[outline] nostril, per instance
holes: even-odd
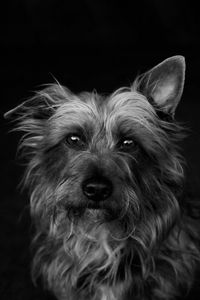
[[[91,179],[84,182],[82,187],[83,193],[88,199],[98,201],[104,200],[108,198],[111,195],[112,191],[112,184],[109,180],[102,178],[100,179]]]
[[[111,190],[111,186],[102,186],[102,190],[101,193],[102,191],[102,195],[105,199],[106,198],[110,195]]]
[[[96,194],[97,192],[97,187],[92,183],[87,184],[84,188],[84,192],[88,195],[86,196],[92,196]]]

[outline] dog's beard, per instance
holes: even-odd
[[[114,220],[105,222],[105,211],[87,209],[81,217],[77,218],[77,216],[66,218],[66,214],[60,215],[51,225],[51,234],[46,238],[44,243],[38,240],[40,244],[34,259],[33,271],[36,278],[41,271],[37,269],[42,267],[42,273],[48,272],[48,276],[44,275],[48,285],[52,287],[57,295],[57,291],[63,290],[63,294],[69,293],[71,295],[91,296],[95,299],[100,299],[99,296],[106,293],[112,295],[112,299],[116,299],[115,292],[121,293],[117,288],[120,284],[121,279],[128,284],[130,283],[130,274],[127,273],[119,274],[119,270],[122,260],[127,250],[126,246],[128,237],[126,232],[122,228],[121,224],[118,220]],[[103,291],[105,286],[115,286],[114,290]],[[42,237],[38,235],[38,239]],[[60,278],[59,282],[56,278]]]
[[[85,206],[62,206],[61,203],[50,210],[47,217],[49,226],[49,230],[44,242],[39,241],[42,236],[38,236],[39,249],[35,257],[34,262],[33,275],[37,278],[38,267],[42,262],[43,268],[43,272],[45,272],[45,261],[49,255],[51,263],[47,262],[48,272],[48,285],[55,288],[56,276],[61,276],[63,286],[70,286],[73,291],[94,296],[94,293],[103,293],[102,289],[104,285],[113,286],[119,286],[122,281],[128,285],[131,277],[129,273],[129,269],[123,266],[123,259],[129,255],[134,256],[134,248],[131,249],[129,241],[133,237],[138,216],[136,212],[135,207],[128,197],[131,193],[131,189],[123,200],[114,206],[108,204],[101,207],[101,209],[92,209]],[[116,292],[120,293],[119,288]],[[49,242],[49,251],[47,246]],[[106,292],[111,294],[111,291]]]
[[[129,281],[130,277],[130,274],[126,273],[124,267],[123,274],[118,272],[123,258],[126,254],[127,250],[126,245],[127,245],[127,241],[132,233],[125,230],[126,224],[123,229],[122,223],[125,223],[124,220],[115,219],[107,221],[106,211],[100,210],[87,209],[83,215],[78,220],[76,217],[71,219],[69,225],[70,230],[64,240],[64,252],[70,256],[71,266],[76,266],[70,273],[70,279],[72,288],[77,292],[87,294],[92,294],[99,293],[101,289],[104,285],[112,286],[113,285],[117,286],[121,280],[123,275],[123,281]]]

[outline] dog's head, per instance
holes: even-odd
[[[48,224],[50,220],[58,220],[60,215],[77,217],[79,218],[89,211],[102,221],[117,220],[123,224],[126,232],[131,231],[137,226],[138,230],[148,231],[153,225],[158,228],[156,232],[160,232],[161,224],[165,227],[169,227],[178,212],[178,204],[174,193],[180,186],[183,174],[180,158],[176,146],[176,142],[180,137],[179,127],[174,121],[174,113],[181,96],[183,88],[185,65],[183,57],[176,56],[166,60],[138,78],[130,88],[122,88],[108,96],[101,96],[94,92],[75,95],[59,84],[53,84],[40,91],[32,98],[7,113],[5,117],[17,116],[18,125],[17,129],[25,132],[20,147],[28,158],[28,162],[25,183],[31,188],[31,209],[34,216]]]
[[[27,160],[27,167],[24,182],[30,189],[31,199],[31,212],[36,222],[37,231],[35,241],[38,246],[33,265],[33,278],[43,275],[49,286],[57,294],[63,293],[63,300],[67,295],[76,294],[72,299],[85,299],[92,295],[92,299],[122,299],[128,290],[138,299],[147,299],[143,296],[145,285],[150,285],[156,298],[168,299],[175,294],[178,285],[190,286],[199,252],[193,238],[198,236],[196,229],[185,217],[181,218],[179,200],[183,177],[182,160],[176,144],[182,137],[182,128],[174,121],[174,114],[183,90],[185,67],[183,56],[176,56],[166,60],[138,78],[130,88],[122,88],[108,96],[101,96],[94,92],[75,95],[59,84],[53,84],[40,91],[32,98],[7,113],[6,117],[13,117],[17,122],[17,130],[25,132],[19,147]]]

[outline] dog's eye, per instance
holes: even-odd
[[[134,146],[135,148],[135,143],[133,139],[129,138],[127,138],[122,140],[121,140],[119,145],[121,149],[125,150],[132,149]]]
[[[66,138],[66,142],[70,147],[78,149],[82,148],[86,145],[85,144],[84,138],[78,135],[74,134],[69,134]]]

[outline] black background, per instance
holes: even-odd
[[[0,240],[0,299],[50,299],[50,296],[32,285],[29,273],[30,258],[29,249],[31,224],[28,213],[28,200],[25,192],[22,196],[18,187],[24,169],[16,159],[16,149],[19,136],[13,133],[6,133],[12,128],[3,118],[3,113],[15,106],[28,97],[32,95],[32,91],[37,90],[41,84],[54,82],[54,77],[60,82],[75,92],[95,89],[101,93],[110,92],[121,86],[129,85],[137,74],[146,70],[170,56],[180,54],[186,57],[187,68],[185,89],[181,104],[177,110],[177,118],[185,122],[191,130],[190,137],[184,142],[184,150],[188,163],[187,171],[189,180],[188,190],[192,197],[200,198],[200,184],[199,180],[200,170],[200,118],[199,114],[200,102],[200,87],[199,80],[200,58],[200,22],[198,1],[158,0],[118,1],[110,0],[75,0],[71,1],[47,0],[24,0],[14,1],[1,1],[0,8],[1,31],[0,42],[1,103],[0,107],[1,117],[1,159]],[[199,290],[198,275],[194,290],[185,298],[190,299],[199,299]]]

